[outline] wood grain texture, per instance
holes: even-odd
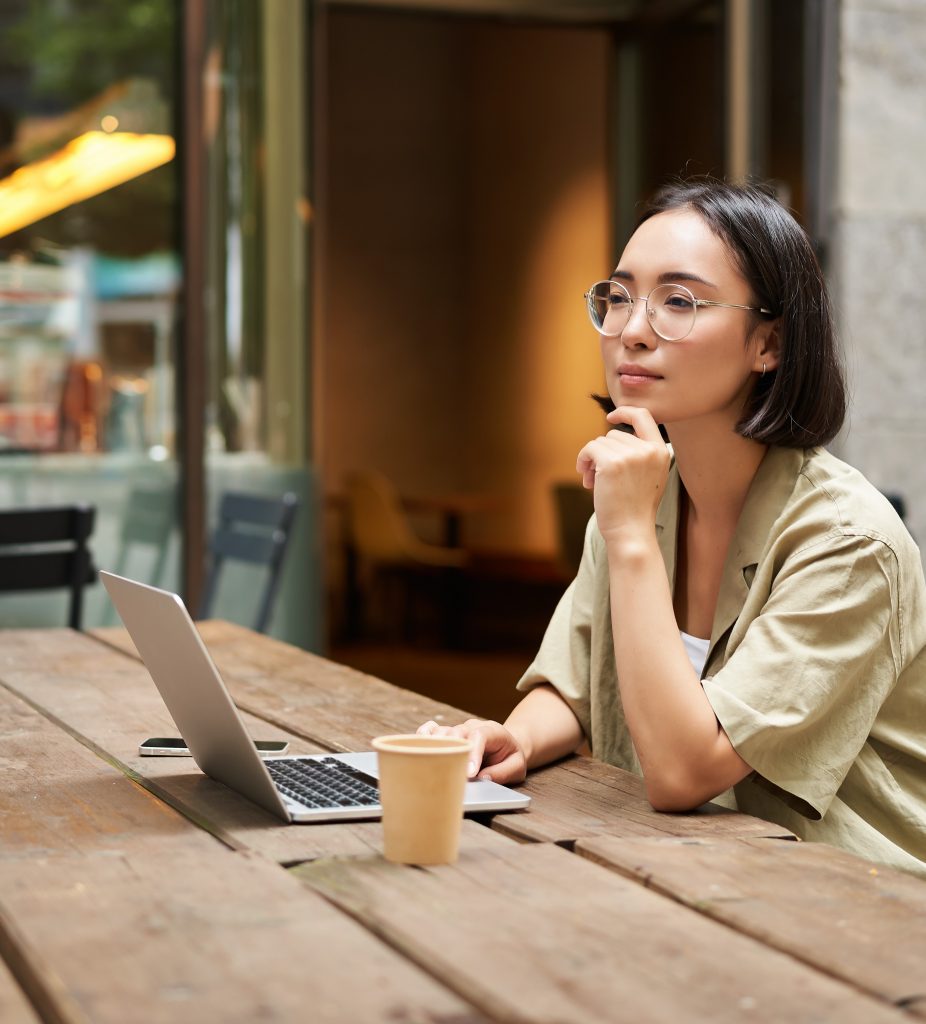
[[[138,756],[139,740],[151,735],[175,735],[177,731],[146,669],[133,657],[128,657],[85,635],[68,630],[49,630],[37,635],[35,631],[4,631],[0,660],[0,686],[20,696],[53,722],[160,799],[234,849],[253,850],[286,865],[320,856],[362,855],[382,850],[382,827],[378,821],[291,826],[223,785],[204,776],[189,758],[155,758]],[[322,748],[245,713],[245,723],[253,736],[290,739],[290,753],[318,753]],[[471,821],[465,821],[462,842],[473,846],[508,841]]]
[[[18,950],[27,950],[36,979],[68,995],[70,1002],[43,1006],[47,1018],[68,1022],[174,1024],[179,1020],[225,1024],[230,1021],[384,1022],[482,1021],[481,1015],[280,868],[255,854],[235,853],[215,844],[212,855],[135,850],[122,856],[59,857],[0,863],[0,939],[15,932]]]
[[[551,844],[527,844],[464,855],[457,865],[421,870],[370,859],[316,861],[293,869],[294,874],[336,903],[457,992],[462,993],[488,1015],[504,1020],[539,1022],[633,1022],[639,1024],[758,1022],[876,1024],[906,1020],[902,1013],[638,884]]]
[[[16,696],[0,688],[0,812],[0,956],[16,979],[0,972],[0,1019],[75,1024],[188,1019],[199,1021],[385,1021],[482,1020],[471,1009],[269,860],[254,854],[235,853],[150,794]],[[486,829],[469,822],[470,833],[510,845]],[[23,992],[37,1013],[31,1016]]]
[[[792,832],[773,823],[713,805],[685,814],[669,814],[655,811],[647,800],[642,779],[629,772],[590,758],[578,756],[532,772],[522,788],[534,801],[529,815],[496,815],[491,826],[505,835],[524,841],[546,841],[568,846],[580,838],[601,835],[632,836],[749,836],[794,839]]]
[[[17,756],[0,762],[4,825],[0,838],[0,952],[44,1021],[78,1024],[126,1020],[413,1021],[672,1022],[897,1022],[911,1017],[876,997],[803,962],[771,932],[750,932],[750,914],[742,924],[722,921],[649,888],[652,877],[573,855],[548,842],[522,845],[468,820],[459,864],[426,870],[389,865],[379,857],[379,824],[287,826],[205,777],[186,760],[138,758],[141,736],[173,730],[147,671],[135,660],[92,637],[61,631],[5,632],[0,650],[0,732]],[[509,826],[539,816],[541,831],[517,837],[554,839],[601,858],[599,843],[701,849],[756,825],[731,814],[657,815],[646,802],[639,779],[597,762],[577,758],[535,774],[535,812],[495,818]],[[419,707],[418,698],[374,679],[373,713],[365,711],[366,677],[239,628],[209,623],[224,653],[223,672],[271,717],[249,719],[249,728],[269,737],[289,719],[272,686],[281,672],[287,701],[310,692],[292,714],[346,730]],[[660,820],[697,822],[685,841],[603,838],[611,827],[665,836]],[[904,941],[902,916],[897,929],[876,933],[875,957]],[[228,845],[223,846],[149,794],[158,793]],[[732,900],[750,871],[730,868]],[[739,846],[805,849],[797,844],[751,840]],[[29,801],[54,799],[59,798],[30,821]],[[802,892],[798,874],[784,874],[779,887]],[[267,858],[288,862],[318,858],[287,873]],[[850,884],[834,904],[841,912],[855,890]]]
[[[332,749],[368,749],[371,737],[385,733],[412,730],[428,719],[450,723],[464,720],[466,713],[251,631],[229,623],[208,620],[197,625],[238,705]],[[528,814],[497,814],[492,826],[502,834],[523,841],[545,841],[568,844],[579,838],[601,834],[632,835],[738,835],[793,837],[789,831],[779,826],[717,807],[687,815],[658,813],[646,801],[642,780],[630,773],[590,758],[574,758],[532,773],[523,789],[535,799]],[[137,657],[132,641],[122,629],[95,630],[94,635]]]
[[[0,850],[0,858],[9,861],[59,855],[105,853],[114,856],[137,844],[139,834],[151,849],[166,845],[174,848],[179,842],[205,853],[217,845],[214,839],[192,826],[165,804],[127,779],[122,772],[104,761],[19,698],[0,688]]]
[[[372,737],[390,733],[413,731],[427,719],[453,724],[469,717],[468,713],[274,639],[230,623],[214,620],[196,623],[198,629],[237,705],[269,722],[273,722],[331,750],[344,751],[369,750]],[[138,657],[130,637],[124,631],[110,628],[93,631],[94,636]]]
[[[155,758],[138,756],[138,743],[149,735],[176,734],[177,730],[146,669],[134,658],[125,657],[91,638],[68,630],[42,631],[40,645],[34,631],[4,631],[0,659],[0,684],[29,702],[55,723],[154,794],[233,848],[256,850],[284,864],[323,855],[357,855],[381,849],[381,826],[375,822],[340,823],[294,828],[205,775],[188,758]],[[290,738],[293,753],[316,753],[321,748],[245,715],[247,728],[263,738]]]
[[[926,1018],[926,881],[873,864],[825,844],[706,838],[690,841],[597,839],[580,841],[576,852],[615,870],[824,971]]]

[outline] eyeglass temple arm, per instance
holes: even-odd
[[[757,311],[764,314],[772,315],[772,311],[763,307],[755,307],[739,304],[735,304],[713,300],[695,299],[695,304],[698,306],[710,305],[749,310],[753,311]]]

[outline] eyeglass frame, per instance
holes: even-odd
[[[647,322],[653,331],[661,340],[672,343],[684,340],[694,328],[697,317],[697,308],[704,306],[717,306],[755,311],[767,315],[773,315],[772,311],[766,308],[697,298],[687,286],[672,282],[667,282],[657,285],[645,296],[633,296],[622,283],[611,278],[594,282],[584,294],[588,316],[596,331],[604,337],[620,337],[632,318],[636,301],[643,300]],[[685,333],[677,338],[667,338],[658,331],[652,322],[656,312],[651,311],[647,301],[657,288],[674,287],[690,296],[694,309],[691,325]],[[595,288],[602,284],[618,287],[625,293],[630,301],[630,306],[625,323],[617,333],[609,334],[598,327],[592,314],[592,294]]]

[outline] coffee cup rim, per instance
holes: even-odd
[[[417,734],[392,734],[373,738],[372,745],[374,750],[383,753],[401,753],[417,755],[425,754],[430,755],[445,756],[469,752],[473,746],[472,742],[464,737],[446,736],[429,736]]]

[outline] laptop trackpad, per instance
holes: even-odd
[[[516,809],[529,806],[530,801],[529,797],[512,789],[487,780],[467,782],[464,798],[465,809],[472,811],[496,809]],[[330,755],[373,777],[378,778],[377,753],[371,752],[349,752]]]

